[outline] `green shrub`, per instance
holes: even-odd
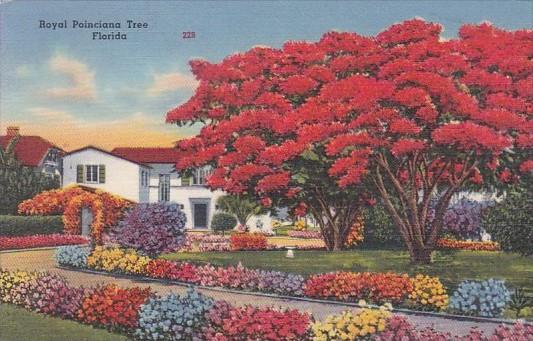
[[[533,216],[531,213],[533,210],[533,191],[512,191],[508,192],[504,200],[485,210],[482,217],[482,225],[492,237],[492,239],[500,243],[501,248],[505,251],[517,252],[523,255],[533,255]]]
[[[22,216],[0,215],[0,236],[21,236],[39,234],[46,234],[63,233],[64,225],[62,220],[62,216]]]
[[[236,217],[231,214],[222,212],[218,213],[214,213],[211,223],[211,228],[216,232],[222,232],[223,235],[225,230],[226,231],[233,229],[237,224],[237,220]]]
[[[365,209],[363,213],[364,219],[364,237],[363,246],[371,247],[378,246],[401,246],[402,244],[401,238],[391,218],[382,205],[379,203],[371,207]]]

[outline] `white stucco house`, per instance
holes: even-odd
[[[213,191],[206,187],[206,178],[210,172],[208,168],[197,169],[191,178],[181,178],[175,167],[177,156],[175,148],[115,148],[110,152],[94,146],[88,146],[66,153],[63,157],[63,187],[77,184],[101,189],[139,203],[168,202],[176,202],[187,216],[186,228],[202,230],[210,228],[211,218],[217,209],[216,204],[218,197],[224,195],[224,191]],[[249,222],[249,226],[262,225],[264,229],[271,229],[271,220],[269,216],[252,217]]]

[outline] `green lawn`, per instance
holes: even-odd
[[[525,287],[529,295],[533,295],[533,259],[522,257],[518,255],[499,252],[471,251],[439,251],[434,254],[434,261],[431,265],[421,266],[414,266],[409,263],[409,258],[406,252],[395,250],[359,250],[355,251],[330,252],[322,251],[295,251],[295,259],[285,258],[286,251],[262,251],[186,253],[168,254],[161,257],[176,260],[187,260],[195,262],[209,262],[216,265],[234,265],[241,261],[244,266],[252,268],[258,268],[297,273],[305,275],[339,270],[348,271],[367,271],[382,272],[386,271],[414,273],[422,273],[439,277],[446,286],[453,287],[465,279],[482,279],[495,278],[506,279],[511,286]]]
[[[4,304],[0,304],[0,340],[5,341],[28,341],[32,340],[47,341],[64,341],[68,340],[77,341],[126,341],[127,337],[121,335],[110,333],[104,330],[98,329],[75,322],[47,316],[28,311],[22,308]]]

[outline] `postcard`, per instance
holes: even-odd
[[[158,340],[187,341],[312,341],[533,340],[533,1],[196,1],[0,0],[0,341]]]

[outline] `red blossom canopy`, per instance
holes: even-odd
[[[339,186],[344,187],[360,183],[371,168],[377,155],[395,158],[398,163],[415,154],[424,156],[427,170],[440,181],[467,174],[467,182],[481,183],[497,173],[503,181],[516,180],[520,170],[527,171],[533,168],[531,149],[533,145],[533,41],[532,30],[506,31],[486,24],[461,26],[458,39],[440,39],[441,25],[414,19],[392,26],[374,37],[366,37],[353,33],[328,32],[316,43],[293,41],[287,42],[282,49],[254,48],[244,53],[231,55],[218,64],[197,60],[191,62],[192,71],[200,82],[194,96],[184,104],[169,112],[166,121],[181,124],[196,122],[206,123],[198,136],[178,142],[178,147],[184,152],[176,168],[183,169],[211,163],[215,169],[208,183],[213,187],[236,193],[253,188],[257,196],[268,197],[272,192],[293,195],[298,186],[289,163],[301,157],[305,151],[319,152],[320,146],[324,146],[324,160],[330,160],[329,175],[337,179]],[[503,162],[508,153],[518,155],[511,164]]]

